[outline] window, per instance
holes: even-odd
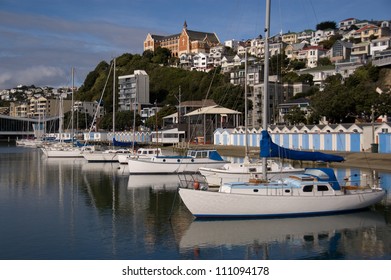
[[[328,191],[329,189],[327,185],[318,185],[317,187],[317,191]]]
[[[313,188],[313,185],[307,185],[303,187],[303,192],[312,192]]]

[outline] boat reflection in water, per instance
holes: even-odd
[[[354,213],[328,216],[297,218],[249,220],[214,220],[204,221],[194,220],[182,236],[179,243],[181,252],[191,252],[195,257],[199,257],[203,250],[207,251],[213,248],[223,251],[227,250],[231,251],[244,246],[249,258],[274,259],[293,259],[308,258],[335,259],[376,258],[384,248],[377,243],[372,241],[376,239],[376,228],[386,228],[384,216],[376,212],[368,211],[355,212]],[[244,256],[236,256],[240,259]]]
[[[159,188],[170,187],[175,188],[179,187],[180,183],[180,180],[177,174],[172,174],[174,175],[129,175],[128,185],[128,189],[134,188],[147,187]]]
[[[160,188],[170,188],[174,189],[180,187],[180,186],[193,187],[193,184],[196,180],[200,184],[206,184],[203,177],[199,174],[169,174],[160,175],[156,174],[144,175],[134,175],[130,174],[128,182],[128,189],[135,188],[145,187]],[[121,173],[123,171],[118,171]]]

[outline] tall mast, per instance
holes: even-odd
[[[133,110],[133,140],[132,149],[134,152],[135,146],[135,137],[136,121],[136,114],[137,98],[137,93],[136,91],[136,95],[133,101],[134,105]],[[138,76],[137,74],[135,78],[136,80],[136,86],[138,83]]]
[[[262,121],[262,128],[267,131],[268,127],[268,104],[269,94],[268,90],[269,70],[269,52],[270,20],[270,0],[266,0],[266,11],[265,24],[264,53],[265,51],[264,60],[264,79],[263,102],[263,107],[262,112],[263,116]],[[266,157],[262,157],[262,173],[265,180],[267,179],[267,161]]]
[[[113,134],[113,140],[115,137],[115,90],[116,68],[116,58],[114,58],[113,63],[113,130],[112,128]],[[114,139],[113,141],[113,146],[114,144]]]
[[[72,133],[71,132],[72,144],[74,140],[74,68],[73,66],[71,70],[72,80],[72,86],[71,106],[72,106],[71,108],[72,112],[71,110],[72,127],[71,125]]]
[[[244,95],[245,95],[244,99],[245,105],[244,123],[245,127],[245,156],[244,160],[245,162],[249,162],[248,149],[248,109],[247,94],[248,96],[247,89],[248,89],[247,84],[247,66],[248,68],[247,61],[247,49],[246,47],[245,56],[245,79],[244,84],[245,82],[244,88],[245,86],[245,91]]]

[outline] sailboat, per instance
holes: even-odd
[[[347,212],[366,208],[379,202],[385,197],[385,191],[377,186],[358,186],[339,183],[332,168],[307,168],[303,173],[285,177],[275,181],[267,181],[267,158],[279,154],[287,158],[301,158],[305,160],[315,160],[322,158],[338,161],[343,161],[342,157],[315,152],[304,152],[287,149],[279,146],[272,142],[267,130],[268,93],[269,39],[270,17],[270,0],[266,0],[264,83],[262,132],[261,143],[261,151],[263,180],[259,180],[244,182],[232,182],[221,185],[218,191],[212,191],[195,188],[179,188],[179,194],[182,200],[194,217],[199,218],[262,218],[319,215],[326,215],[336,213]]]
[[[88,162],[118,162],[118,155],[122,154],[123,155],[128,155],[132,153],[132,151],[131,150],[122,148],[123,149],[117,149],[113,148],[115,149],[109,149],[101,151],[93,150],[88,150],[83,152],[82,155]],[[115,100],[116,96],[115,93],[116,71],[116,59],[114,58],[112,66],[113,66],[113,146],[115,147],[116,142],[115,135]]]
[[[60,141],[57,143],[44,144],[41,148],[42,151],[47,158],[81,158],[83,157],[81,153],[83,151],[78,147],[73,146],[73,138],[74,134],[73,127],[73,107],[74,85],[74,68],[72,68],[72,132],[71,143],[66,143],[63,139],[64,115],[63,110],[63,96],[60,96],[59,101],[60,99],[59,112],[59,137]]]
[[[243,163],[228,163],[219,168],[203,167],[199,167],[199,172],[204,176],[206,181],[209,186],[219,186],[224,183],[229,182],[240,182],[247,181],[252,178],[258,179],[262,179],[262,162],[258,160],[254,161],[250,160],[248,153],[248,123],[247,116],[248,118],[247,81],[247,50],[245,56],[245,91],[244,95],[245,105],[245,155]],[[291,174],[301,173],[305,170],[302,168],[296,168],[291,164],[287,162],[272,160],[267,160],[267,167],[268,175],[273,177],[274,180]]]

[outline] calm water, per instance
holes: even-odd
[[[7,146],[3,144],[0,149],[0,259],[70,259],[106,259],[182,259],[240,259],[391,259],[391,213],[388,205],[391,201],[377,205],[372,210],[350,214],[321,217],[267,220],[202,221],[194,221],[191,215],[180,201],[176,191],[179,184],[177,176],[128,176],[125,169],[117,164],[86,163],[83,159],[65,160],[44,158],[39,150]],[[391,173],[379,173],[383,186],[391,186]],[[347,169],[338,171],[338,176],[343,177],[364,171]]]

